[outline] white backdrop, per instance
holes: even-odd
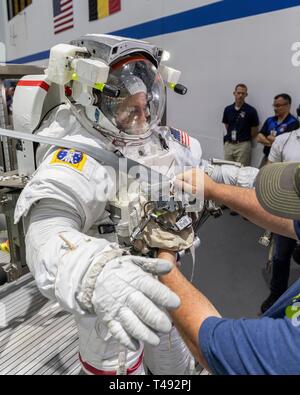
[[[171,52],[170,66],[182,70],[182,81],[189,89],[187,96],[183,97],[170,93],[168,97],[168,123],[173,126],[184,129],[201,141],[205,157],[222,157],[223,153],[222,140],[224,128],[221,122],[224,107],[233,102],[232,92],[235,85],[240,82],[246,83],[249,88],[248,102],[257,108],[262,123],[269,116],[273,114],[272,101],[275,94],[285,92],[291,95],[295,104],[293,110],[300,102],[300,69],[293,66],[291,61],[293,53],[291,49],[293,43],[300,40],[300,6],[289,9],[178,32],[149,38],[149,41],[160,45]],[[74,0],[75,28],[55,36],[53,32],[52,13],[52,0],[35,0],[32,5],[6,25],[7,58],[10,60],[47,50],[53,45],[60,42],[66,42],[85,33],[104,33],[127,27],[211,3],[216,1],[178,0],[122,0],[122,11],[102,20],[89,22],[87,1]],[[261,154],[262,146],[255,148],[253,164],[258,164]],[[5,19],[5,2],[1,0],[2,6],[2,15]],[[40,61],[39,65],[47,62]]]

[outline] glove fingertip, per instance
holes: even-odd
[[[170,332],[172,328],[172,324],[170,320],[169,319],[167,320],[163,323],[161,323],[160,327],[160,331],[163,333],[168,333]]]
[[[147,344],[148,343],[153,346],[158,346],[160,343],[160,338],[156,335],[152,333],[152,337],[151,335],[147,340]]]
[[[171,297],[170,295],[169,302],[167,308],[170,309],[176,309],[180,306],[181,302],[179,296],[172,292]]]
[[[124,347],[125,347],[134,352],[138,350],[140,346],[138,341],[132,338],[128,337],[126,339],[122,338],[124,337],[114,336],[117,341]]]
[[[173,264],[172,263],[161,259],[157,261],[156,270],[158,275],[161,275],[169,273],[173,268]]]
[[[140,346],[138,341],[134,339],[130,339],[132,340],[127,344],[127,348],[132,351],[134,352],[138,351]]]

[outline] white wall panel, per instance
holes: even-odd
[[[300,103],[300,68],[295,68],[291,63],[292,54],[291,47],[293,43],[300,40],[300,6],[288,9],[254,16],[149,38],[148,40],[160,45],[171,52],[171,66],[182,70],[182,82],[188,86],[189,92],[185,98],[171,93],[168,96],[168,119],[170,124],[188,131],[194,136],[200,139],[206,156],[223,156],[222,138],[224,129],[221,120],[224,107],[233,102],[232,90],[238,82],[245,82],[249,88],[248,102],[257,108],[261,122],[273,113],[271,105],[274,94],[285,92],[291,94],[296,106]],[[125,28],[211,3],[216,1],[178,0],[122,0],[122,11],[101,20],[88,22],[88,0],[74,0],[75,28],[55,36],[53,30],[51,0],[34,0],[32,5],[6,25],[6,32],[8,43],[7,59],[14,59],[48,50],[56,43],[65,42],[86,33],[106,33]],[[260,145],[255,151],[254,163],[258,163],[262,149]],[[38,64],[47,64],[45,60]]]

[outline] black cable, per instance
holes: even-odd
[[[62,105],[64,105],[67,103],[60,103],[56,105],[48,111],[47,112],[44,116],[40,121],[37,127],[34,129],[33,133],[34,135],[36,131],[39,130],[40,127],[43,122],[50,113],[56,108]]]

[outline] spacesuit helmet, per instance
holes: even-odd
[[[93,123],[93,127],[98,129],[104,134],[120,139],[141,139],[148,136],[156,125],[160,124],[165,108],[166,99],[165,88],[165,83],[159,71],[162,56],[164,51],[160,48],[144,41],[102,34],[90,34],[73,41],[69,44],[86,51],[83,56],[93,62],[101,61],[109,69],[105,85],[109,87],[114,91],[118,91],[118,95],[110,94],[109,90],[92,89],[92,95],[93,99],[91,103],[83,104],[87,118]],[[82,91],[78,86],[79,82],[74,82],[72,91]]]
[[[165,107],[165,86],[161,76],[154,64],[144,56],[140,54],[132,54],[111,65],[107,83],[120,91],[118,97],[109,96],[95,90],[94,94],[96,98],[94,105],[100,110],[100,114],[97,114],[98,120],[97,125],[106,133],[111,134],[120,139],[139,139],[148,136],[153,128],[161,122]]]

